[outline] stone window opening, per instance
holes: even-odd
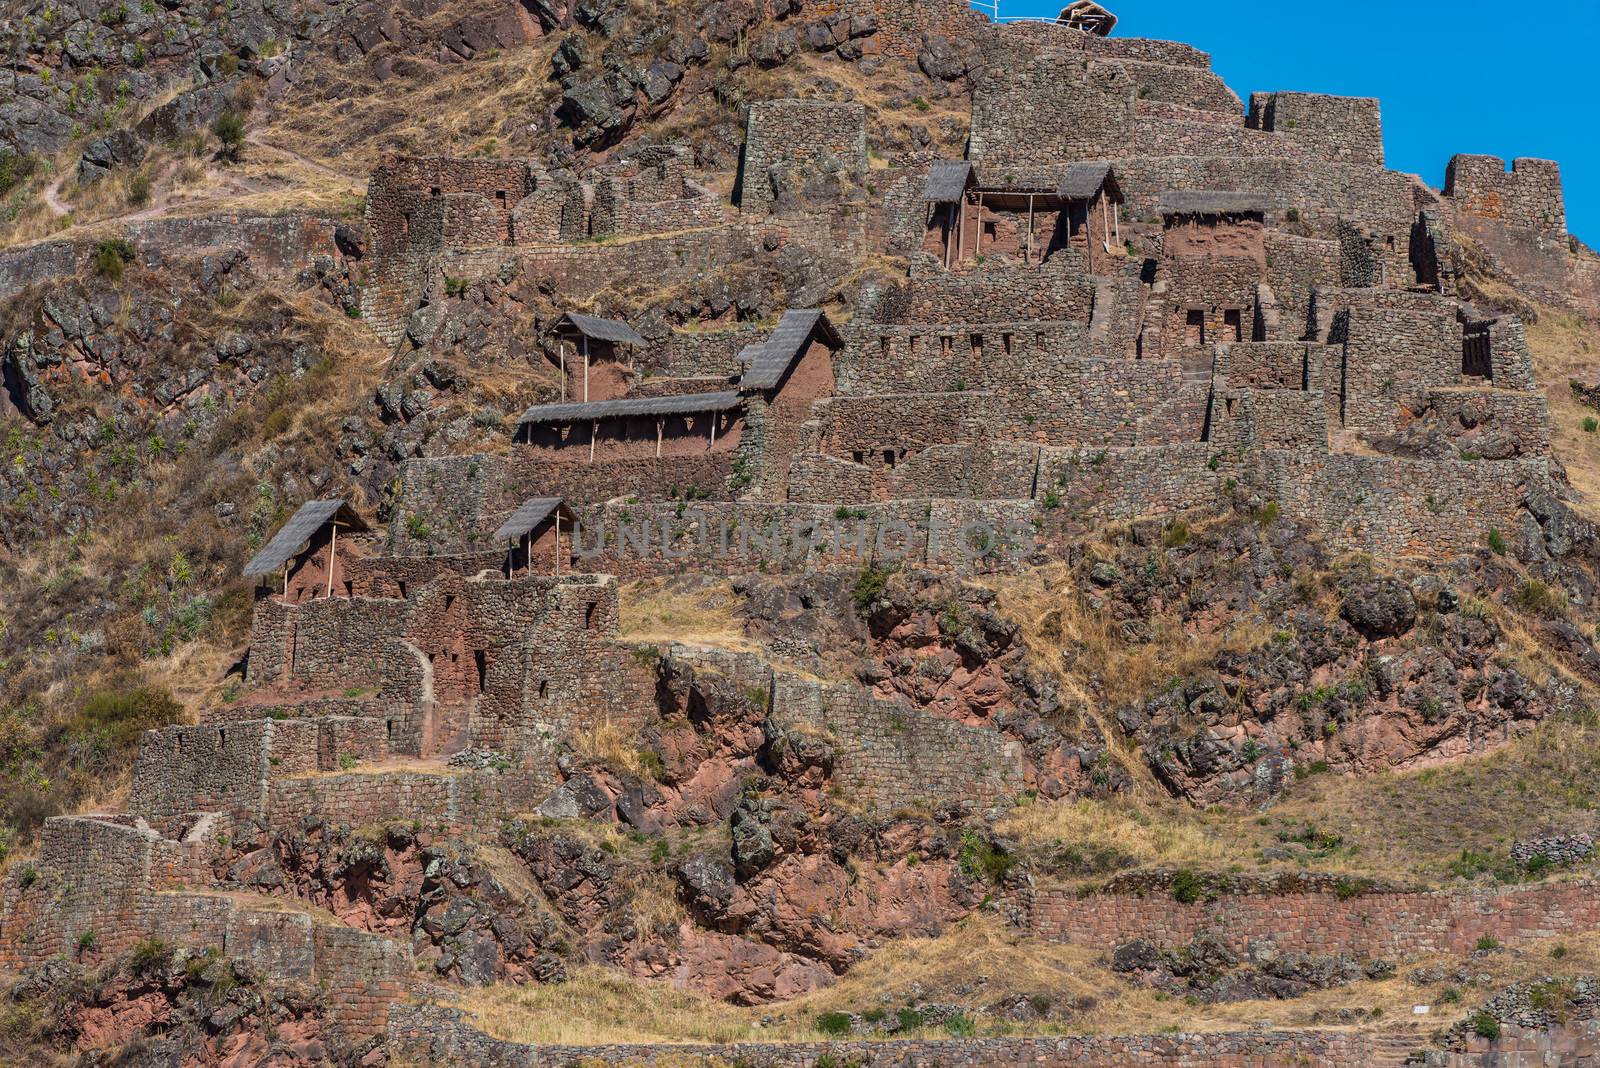
[[[910,357],[914,359],[918,351],[918,337],[914,334],[908,336],[908,352]]]
[[[477,686],[480,693],[485,689],[487,670],[487,659],[485,650],[475,650],[473,655],[477,674]]]
[[[347,599],[353,599],[354,595],[354,584],[353,580],[344,580],[344,585]]]
[[[388,741],[392,743],[394,736],[394,721],[392,718],[386,720],[386,737]]]
[[[430,197],[434,198],[438,198],[443,194],[440,186],[432,186],[430,189]]]
[[[940,337],[942,357],[947,358],[951,356],[953,348],[953,337],[949,335],[944,335]]]
[[[507,205],[507,192],[504,190],[496,190],[495,197],[498,206],[502,211],[506,209]]]
[[[455,595],[451,594],[447,594],[445,598],[444,611],[448,614],[451,610],[455,601]]]
[[[227,732],[225,728],[218,729],[216,737],[216,748],[218,752],[224,751],[226,744]]]
[[[895,449],[886,449],[882,452],[884,464],[887,468],[892,469],[896,466],[897,458]]]
[[[1187,310],[1185,325],[1185,343],[1188,347],[1205,345],[1205,311],[1197,308]]]
[[[546,699],[548,695],[548,679],[540,679],[538,686],[538,697],[541,699]]]
[[[591,601],[587,603],[585,607],[583,629],[590,630],[594,628],[594,619],[597,606],[596,602]]]
[[[1013,348],[1013,334],[1005,331],[1002,335],[1002,345],[1003,353],[1008,356],[1012,354]]]
[[[976,359],[981,359],[983,355],[983,334],[975,333],[970,335],[971,355]]]
[[[1242,327],[1242,309],[1225,309],[1224,314],[1224,321],[1225,333],[1233,342],[1240,342],[1244,341]]]
[[[176,735],[175,739],[174,752],[181,755],[184,751],[184,737],[181,732]]]
[[[402,580],[397,580],[397,584],[399,589],[400,599],[407,599],[408,595],[408,590],[407,583]]]
[[[852,454],[853,463],[864,465],[866,461],[866,452],[863,450],[855,450]]]
[[[886,335],[880,337],[880,353],[883,358],[887,360],[891,357],[891,339]]]

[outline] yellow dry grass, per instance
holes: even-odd
[[[1600,328],[1563,309],[1540,308],[1537,320],[1527,325],[1528,341],[1537,381],[1543,385],[1549,402],[1553,449],[1565,467],[1573,487],[1584,496],[1577,506],[1591,519],[1600,518],[1600,427],[1593,431],[1585,430],[1584,419],[1600,418],[1600,413],[1585,406],[1573,395],[1569,385],[1570,378],[1600,372]]]
[[[1600,963],[1600,933],[1483,954],[1471,964],[1478,985],[1459,991],[1446,982],[1419,985],[1403,977],[1317,991],[1289,1001],[1246,1001],[1209,1006],[1133,984],[1108,971],[1100,948],[1055,945],[1024,937],[994,915],[980,914],[954,925],[937,938],[907,938],[890,943],[830,986],[785,1003],[749,1008],[730,1007],[656,981],[638,981],[598,968],[581,968],[567,984],[544,987],[489,987],[468,992],[453,1002],[490,1034],[512,1041],[549,1044],[786,1042],[821,1040],[817,1018],[828,1011],[893,1016],[902,1008],[929,1001],[965,1006],[980,1035],[1063,1034],[1132,1034],[1227,1031],[1257,1028],[1264,1019],[1280,1029],[1326,1027],[1334,1012],[1358,1008],[1357,1021],[1344,1028],[1417,1034],[1419,1047],[1426,1031],[1454,1023],[1506,984],[1552,975],[1590,975]],[[1023,997],[1045,1010],[1046,1020],[1016,1025],[986,1010]],[[947,1038],[944,1028],[923,1026],[894,1037]],[[1445,956],[1408,960],[1406,971],[1435,964],[1458,964]],[[1430,1006],[1424,1018],[1412,1015],[1415,1005]]]
[[[726,581],[709,584],[670,577],[634,581],[621,586],[619,639],[641,644],[673,642],[740,650],[751,650],[758,647],[744,636],[743,626],[733,613],[740,600]]]
[[[1067,845],[1086,853],[1113,851],[1141,865],[1171,865],[1221,866],[1236,860],[1236,854],[1216,828],[1208,826],[1204,816],[1176,803],[1143,805],[1130,801],[1100,801],[1086,799],[1019,806],[996,822],[994,831],[1027,847]]]

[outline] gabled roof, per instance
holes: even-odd
[[[518,539],[535,529],[554,512],[570,520],[576,518],[560,497],[543,498],[533,498],[526,501],[502,524],[495,534],[496,542],[505,542]]]
[[[930,168],[924,194],[924,201],[935,203],[955,203],[962,199],[966,189],[973,179],[973,168],[971,163],[964,161],[935,161]]]
[[[306,502],[246,565],[242,572],[245,577],[257,577],[271,573],[282,567],[325,524],[332,521],[358,531],[369,530],[368,524],[342,499],[326,499]]]
[[[1057,195],[1064,200],[1092,200],[1104,186],[1113,200],[1122,200],[1122,195],[1111,164],[1106,162],[1084,162],[1072,164],[1057,186]]]
[[[629,398],[580,403],[569,403],[533,406],[526,410],[519,421],[519,425],[589,421],[619,417],[669,415],[722,411],[738,407],[743,402],[738,392],[722,392]]]
[[[818,309],[787,310],[765,342],[746,347],[739,355],[739,360],[748,364],[739,384],[741,390],[763,390],[776,388],[793,362],[804,352],[813,335],[820,332],[826,342],[835,348],[842,347],[842,340],[826,315]]]
[[[1267,198],[1260,194],[1238,191],[1169,191],[1162,194],[1159,201],[1159,210],[1163,216],[1184,215],[1216,215],[1265,214],[1269,206]]]
[[[620,321],[571,312],[564,314],[552,327],[553,333],[574,334],[597,340],[641,346],[646,344],[645,340],[626,324]]]
[[[1059,12],[1058,21],[1084,32],[1100,36],[1108,36],[1117,22],[1117,17],[1093,0],[1074,0]]]

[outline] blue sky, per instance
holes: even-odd
[[[1457,152],[1556,159],[1561,163],[1570,230],[1592,246],[1600,246],[1600,135],[1591,49],[1600,38],[1600,1],[1553,0],[1512,5],[1473,0],[1352,4],[1313,0],[1294,3],[1240,0],[1208,5],[1189,0],[1101,0],[1120,19],[1115,35],[1183,41],[1211,53],[1215,69],[1245,101],[1252,91],[1295,90],[1381,98],[1388,165],[1441,187],[1447,160]],[[1002,16],[1056,15],[1064,0],[1001,0]]]

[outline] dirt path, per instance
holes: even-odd
[[[365,179],[350,175],[284,147],[265,140],[257,130],[246,134],[246,143],[285,156],[317,173],[344,183],[349,187],[358,191],[365,191]]]
[[[47,207],[58,216],[65,216],[71,214],[72,208],[60,199],[59,193],[70,172],[64,171],[44,187],[43,194],[43,199]]]

